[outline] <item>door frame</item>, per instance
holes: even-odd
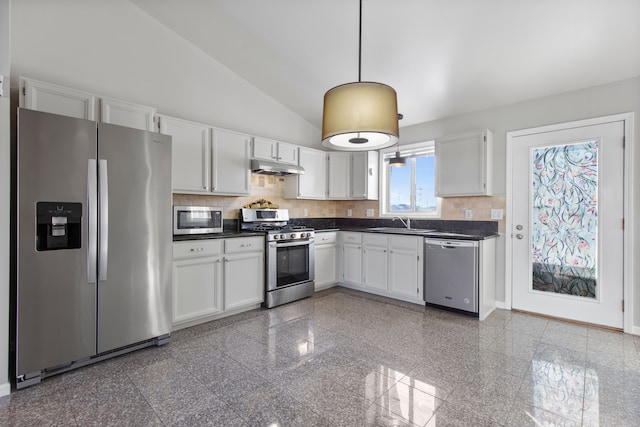
[[[513,173],[512,155],[515,138],[526,135],[557,131],[580,127],[623,121],[624,125],[624,189],[623,193],[624,201],[623,260],[623,295],[625,303],[623,318],[623,329],[625,333],[631,333],[640,334],[640,327],[634,329],[633,322],[634,314],[633,297],[634,286],[633,267],[633,254],[634,250],[633,239],[633,217],[634,171],[633,157],[634,112],[599,117],[556,124],[506,132],[506,186],[505,251],[505,299],[504,308],[510,310],[512,306],[513,273],[512,268],[513,257],[512,232],[513,225],[512,220],[513,209],[512,204],[514,188],[511,178]]]

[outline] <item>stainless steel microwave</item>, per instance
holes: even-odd
[[[173,206],[173,234],[178,235],[220,233],[223,231],[223,209],[219,207],[176,206]]]

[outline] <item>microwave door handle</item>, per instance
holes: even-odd
[[[87,279],[88,283],[92,284],[96,282],[97,266],[97,245],[98,223],[98,198],[97,175],[97,166],[96,159],[88,159],[87,192],[87,215],[88,219],[87,242]]]
[[[108,181],[107,160],[99,160],[99,180],[99,209],[100,213],[99,224],[100,235],[99,248],[99,259],[98,263],[99,281],[107,281],[108,257]]]

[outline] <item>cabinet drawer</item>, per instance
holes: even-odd
[[[203,240],[179,242],[173,242],[173,259],[217,255],[222,255],[222,240],[218,239],[214,239],[210,240]]]
[[[260,251],[264,250],[264,237],[244,237],[242,238],[233,238],[225,239],[225,253],[253,252]]]
[[[362,243],[362,233],[346,232],[342,232],[342,241],[346,243]]]
[[[321,233],[316,233],[315,238],[315,245],[334,244],[336,243],[337,239],[337,232],[319,232]]]
[[[364,235],[363,240],[365,246],[371,246],[386,247],[388,242],[388,236],[383,234],[370,234],[368,233]]]

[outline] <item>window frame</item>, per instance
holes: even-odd
[[[435,140],[428,141],[400,146],[394,146],[380,150],[379,155],[380,185],[379,209],[380,217],[390,217],[405,216],[410,218],[423,219],[436,219],[441,218],[441,198],[436,197],[436,210],[431,213],[411,211],[409,212],[391,212],[388,210],[389,190],[390,185],[389,176],[389,165],[387,159],[393,156],[398,149],[402,157],[418,157],[418,153],[432,153],[435,159]],[[415,204],[415,170],[412,170],[412,179],[411,198],[412,204]],[[434,182],[436,177],[434,172]]]

